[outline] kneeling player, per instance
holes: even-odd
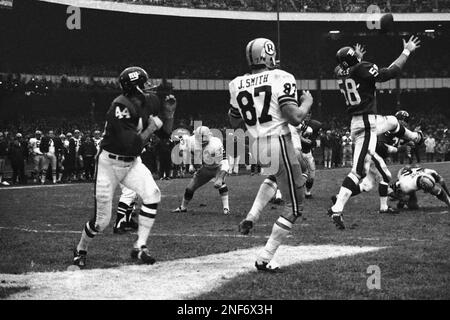
[[[450,194],[443,177],[438,174],[435,170],[417,167],[413,168],[407,166],[400,169],[397,176],[398,180],[392,185],[393,193],[393,197],[402,200],[400,201],[405,201],[404,196],[407,195],[415,197],[415,191],[422,190],[426,193],[430,193],[450,207]]]
[[[228,188],[224,180],[229,169],[229,165],[224,150],[222,142],[219,138],[213,137],[208,127],[204,126],[200,126],[195,131],[194,135],[188,138],[186,142],[186,152],[194,158],[194,163],[201,163],[202,165],[195,173],[187,187],[181,205],[171,212],[187,212],[187,205],[193,197],[195,191],[199,188],[204,185],[212,179],[214,179],[214,187],[218,190],[222,200],[223,208],[223,213],[227,215],[230,213],[228,197]]]

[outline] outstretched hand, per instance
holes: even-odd
[[[404,49],[406,49],[410,51],[411,52],[415,51],[416,49],[420,47],[420,42],[421,42],[418,37],[411,36],[409,40],[406,42],[404,38],[403,41]]]
[[[359,60],[360,58],[361,60],[366,52],[364,47],[358,43],[357,43],[354,48],[355,51],[358,56]]]

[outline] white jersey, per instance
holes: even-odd
[[[431,169],[423,168],[412,168],[404,170],[406,168],[402,168],[398,173],[398,180],[396,183],[397,187],[399,187],[402,192],[407,194],[411,192],[419,190],[419,187],[417,182],[418,178],[422,176],[426,176],[436,183],[436,178],[438,175],[436,171]]]
[[[296,81],[292,74],[276,69],[254,74],[247,74],[236,78],[229,83],[230,101],[232,116],[242,117],[251,136],[255,138],[288,134],[290,131],[287,120],[282,116],[281,109],[286,103],[293,102],[297,103],[297,94]]]
[[[211,168],[219,168],[224,171],[228,171],[228,160],[227,160],[222,141],[216,137],[211,137],[207,145],[203,147],[199,141],[195,139],[194,134],[186,139],[186,150],[191,156],[191,163],[200,164],[206,167]]]
[[[41,140],[34,137],[29,139],[29,144],[33,154],[35,155],[39,155],[43,153],[40,150],[40,146]]]
[[[54,154],[55,154],[55,145],[53,139],[50,139],[49,142],[49,153]]]
[[[95,138],[94,136],[93,141],[95,146],[96,146],[98,152],[100,148],[100,145],[102,140],[101,136],[100,138]]]
[[[292,136],[292,141],[294,148],[296,152],[301,152],[302,148],[301,143],[301,123],[300,125],[296,127],[292,125],[289,124],[289,128]]]
[[[77,154],[79,151],[79,149],[81,144],[81,140],[82,139],[78,138],[73,137],[73,138],[75,142],[75,150]]]

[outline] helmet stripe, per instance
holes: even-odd
[[[248,57],[249,55],[250,65],[253,65],[253,58],[252,51],[253,45],[255,41],[254,39],[250,44],[249,48]]]

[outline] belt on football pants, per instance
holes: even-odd
[[[126,162],[131,162],[135,160],[136,158],[137,157],[127,156],[123,156],[115,155],[110,153],[109,152],[108,157],[115,160],[118,160]]]

